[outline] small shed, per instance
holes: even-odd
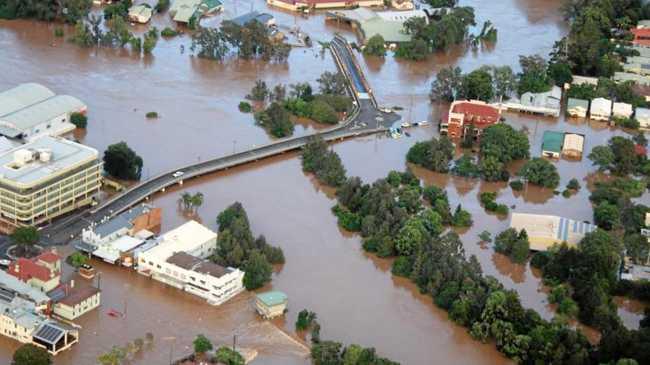
[[[256,295],[255,305],[257,311],[262,317],[266,319],[271,319],[283,315],[286,310],[288,302],[288,298],[286,294],[282,292],[278,291],[271,291],[262,293]]]
[[[596,98],[591,101],[590,114],[590,119],[608,121],[611,115],[612,101],[604,98]]]
[[[650,128],[650,109],[644,108],[636,108],[635,115],[636,120],[639,122],[640,128]]]
[[[567,114],[573,117],[582,117],[582,118],[586,117],[589,107],[589,102],[588,100],[572,98],[568,98],[567,105]]]
[[[561,153],[564,139],[564,133],[560,132],[550,131],[545,131],[543,135],[542,151],[542,155],[546,157],[559,158]]]
[[[135,5],[130,8],[128,12],[128,17],[131,22],[135,22],[143,24],[149,22],[152,16],[153,12],[151,8],[148,4],[138,4],[140,5]]]
[[[624,103],[618,102],[614,102],[613,105],[612,111],[613,117],[624,118],[629,118],[632,116],[633,112],[633,108],[631,104]]]
[[[584,136],[579,134],[568,133],[564,135],[564,141],[563,143],[562,152],[565,156],[577,158],[581,158],[582,156],[584,145]]]

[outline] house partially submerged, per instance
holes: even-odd
[[[484,129],[499,122],[500,117],[500,113],[499,109],[482,101],[472,100],[462,100],[453,102],[446,117],[440,125],[440,133],[448,135],[451,138],[461,138],[465,137],[466,133],[473,133],[473,138],[479,138]]]
[[[615,102],[613,103],[612,112],[612,116],[616,118],[629,118],[632,116],[633,112],[633,108],[631,104],[624,103],[620,102]]]
[[[144,24],[150,21],[153,14],[153,11],[150,5],[143,3],[144,4],[135,5],[130,8],[128,12],[128,19],[133,22]]]
[[[48,292],[59,286],[61,275],[61,261],[59,255],[52,251],[47,251],[32,259],[22,258],[18,258],[10,263],[7,272],[19,280],[42,292]]]
[[[611,115],[612,105],[612,101],[608,99],[602,98],[596,98],[591,101],[590,112],[590,119],[596,120],[607,121],[610,119]]]
[[[598,227],[588,223],[577,221],[562,217],[550,215],[529,214],[523,213],[513,213],[511,218],[510,227],[518,231],[525,230],[528,236],[531,251],[546,251],[555,244],[559,244],[565,242],[570,246],[576,246],[586,234],[594,231]]]
[[[574,158],[581,158],[583,153],[584,143],[584,136],[580,134],[570,133],[566,133],[564,136],[564,141],[562,147],[562,154],[567,157]]]
[[[169,13],[174,21],[180,23],[188,24],[191,22],[198,22],[202,16],[209,15],[223,10],[223,5],[221,1],[217,0],[175,0],[169,10]]]
[[[411,40],[411,36],[404,31],[404,24],[408,19],[415,18],[423,18],[428,25],[429,19],[428,14],[423,10],[397,11],[380,11],[376,12],[366,8],[358,8],[350,10],[331,10],[326,13],[326,19],[330,19],[349,23],[357,32],[361,43],[365,44],[369,38],[375,35],[380,35],[386,43],[403,43]]]
[[[568,98],[567,103],[567,115],[574,117],[582,117],[582,118],[586,117],[589,109],[589,102],[588,100],[572,98]]]
[[[547,116],[559,117],[561,108],[562,89],[557,86],[553,86],[550,91],[538,93],[527,92],[521,95],[520,99],[513,99],[503,102],[494,104],[501,109],[512,111],[528,113]]]
[[[257,294],[255,298],[255,306],[258,313],[265,319],[271,319],[283,315],[287,308],[288,302],[288,298],[285,293],[278,291],[271,291]]]
[[[296,11],[305,11],[321,9],[347,8],[362,7],[380,7],[384,6],[384,0],[302,0],[267,0],[267,4],[287,10]]]
[[[564,133],[560,132],[552,131],[545,131],[543,135],[542,152],[542,156],[546,157],[555,158],[559,158],[561,153],[564,140]]]
[[[246,25],[251,22],[257,22],[267,27],[275,25],[275,18],[271,14],[265,13],[261,13],[257,11],[252,11],[247,13],[231,19],[229,21],[242,27]]]
[[[635,118],[639,123],[640,128],[644,128],[645,129],[650,128],[650,109],[644,108],[640,108],[640,107],[635,109]]]
[[[52,309],[53,313],[67,320],[74,320],[100,306],[101,300],[100,296],[102,292],[97,288],[89,285],[83,286],[78,286],[72,281],[63,285],[47,294],[53,300]]]

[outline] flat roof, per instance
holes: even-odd
[[[259,300],[267,306],[273,306],[282,304],[286,302],[288,298],[286,294],[282,292],[278,291],[270,291],[268,292],[260,293],[256,295],[257,299]]]
[[[136,238],[126,235],[124,235],[106,244],[100,245],[98,249],[93,252],[93,256],[94,255],[113,263],[119,259],[121,253],[128,252],[144,243],[144,240]]]
[[[38,103],[54,96],[56,94],[46,87],[36,83],[25,83],[0,93],[0,116],[7,115],[34,104]]]
[[[212,276],[216,278],[219,278],[233,271],[216,264],[209,260],[199,258],[188,254],[184,252],[177,252],[166,260],[166,262],[181,268],[187,270]]]
[[[192,251],[206,242],[210,240],[216,239],[217,235],[214,231],[193,220],[191,220],[172,230],[167,232],[159,237],[158,244],[144,253],[149,256],[161,260],[166,260],[176,253]]]
[[[545,251],[556,243],[566,242],[570,245],[577,245],[583,237],[597,228],[595,225],[557,216],[521,213],[513,213],[511,218],[510,227],[519,230],[525,230],[528,234],[530,245],[530,249],[534,251]]]
[[[98,159],[98,151],[92,148],[72,141],[57,137],[48,136],[44,136],[34,141],[26,144],[0,154],[0,181],[23,188],[30,187],[39,183],[44,179],[53,177],[94,160]],[[21,167],[16,168],[14,164],[14,152],[21,150],[40,150],[49,150],[51,153],[51,158],[49,162],[33,161],[28,163]]]

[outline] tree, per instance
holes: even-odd
[[[613,168],[610,168],[614,174],[621,176],[626,175],[634,171],[637,161],[637,157],[633,141],[624,137],[618,136],[614,136],[609,141],[608,145],[614,155]]]
[[[342,344],[337,342],[331,341],[323,341],[316,344],[312,345],[311,352],[311,357],[314,365],[338,365],[342,364]]]
[[[332,124],[336,124],[339,118],[336,112],[332,107],[322,100],[316,99],[311,104],[312,109],[311,112],[311,118],[316,121],[320,123]]]
[[[270,93],[270,91],[265,81],[261,80],[256,80],[255,84],[251,90],[250,94],[247,95],[246,98],[253,101],[262,102],[266,100]]]
[[[605,201],[597,205],[594,209],[594,220],[596,224],[603,229],[610,230],[620,224],[620,212],[617,206],[609,203]]]
[[[290,116],[287,110],[277,102],[272,102],[266,110],[256,113],[255,116],[256,123],[264,127],[272,136],[279,138],[286,137],[292,135],[294,130],[294,126],[290,119]]]
[[[522,71],[519,75],[519,80],[517,88],[519,95],[529,92],[537,93],[547,91],[551,88],[551,83],[547,75],[547,63],[541,56],[537,55],[531,56],[519,56],[520,60],[519,60]]]
[[[477,100],[489,101],[494,97],[493,84],[493,80],[491,75],[485,68],[480,68],[462,77],[461,94],[464,99]]]
[[[508,124],[499,123],[486,128],[481,136],[480,145],[480,155],[482,159],[489,156],[495,157],[499,161],[503,163],[508,163],[514,160],[525,159],[529,157],[529,153],[530,145],[527,136],[521,131],[517,131]]]
[[[460,204],[459,204],[456,209],[453,215],[452,220],[452,225],[456,227],[470,227],[473,223],[473,221],[470,213],[462,208]]]
[[[82,266],[88,262],[89,258],[85,255],[77,251],[70,255],[66,261],[72,266],[75,268],[78,268]]]
[[[418,142],[410,148],[407,154],[407,161],[419,165],[436,172],[447,172],[449,169],[449,164],[454,154],[454,147],[450,140],[447,137],[443,136],[439,139],[433,138],[428,142]]]
[[[461,92],[463,78],[461,69],[458,67],[453,67],[449,66],[441,69],[437,74],[435,79],[431,85],[430,98],[435,101],[454,101]]]
[[[11,235],[11,239],[13,243],[17,245],[23,253],[27,253],[38,243],[40,239],[40,235],[38,231],[35,227],[29,226],[23,227],[17,227]]]
[[[572,79],[572,73],[571,68],[569,64],[564,62],[555,62],[549,64],[547,71],[548,77],[552,80],[555,85],[562,87],[567,83],[571,83]]]
[[[555,188],[559,183],[560,177],[555,166],[548,161],[542,158],[533,158],[525,164],[517,174],[524,177],[531,183],[548,188]]]
[[[510,66],[506,66],[496,67],[494,66],[489,68],[492,73],[492,77],[494,85],[494,96],[499,99],[508,99],[515,89],[517,84],[515,76]]]
[[[70,122],[77,128],[86,128],[87,124],[87,116],[81,113],[75,113],[77,112],[70,114]]]
[[[395,240],[395,248],[399,256],[409,256],[415,253],[421,246],[428,237],[427,231],[421,219],[419,218],[410,218],[399,232]]]
[[[102,365],[119,365],[123,362],[127,355],[125,348],[117,346],[113,346],[109,352],[102,354],[98,356],[97,361]]]
[[[625,236],[624,241],[625,248],[626,254],[634,263],[642,265],[646,264],[650,255],[650,243],[646,237],[636,233]]]
[[[193,341],[193,345],[195,354],[203,354],[213,349],[213,345],[210,340],[203,335],[204,334],[199,334]]]
[[[319,88],[321,93],[325,94],[338,95],[346,95],[346,81],[344,76],[339,72],[333,73],[328,71],[324,71],[317,80],[319,84]]]
[[[587,157],[597,166],[600,171],[605,171],[609,169],[613,165],[615,157],[613,152],[609,146],[595,146]]]
[[[50,354],[44,349],[31,344],[25,344],[21,346],[14,352],[13,357],[12,365],[52,365],[52,360]]]
[[[168,9],[170,5],[170,0],[158,0],[158,1],[155,6],[155,11],[158,13],[163,13],[168,10]]]
[[[369,38],[363,50],[364,55],[368,55],[380,57],[384,57],[386,55],[385,40],[380,34],[376,34]]]
[[[245,361],[244,357],[238,352],[228,347],[224,346],[217,349],[215,357],[216,361],[222,364],[227,365],[244,365]]]
[[[525,231],[517,232],[514,228],[509,228],[496,236],[494,242],[496,251],[510,257],[515,263],[522,263],[526,261],[529,253],[529,244],[528,237]]]
[[[110,175],[119,179],[134,180],[139,180],[141,176],[143,162],[142,158],[135,153],[125,142],[120,142],[108,146],[103,158],[105,171]]]
[[[317,317],[316,313],[304,309],[299,312],[298,317],[295,324],[295,327],[297,331],[303,331],[308,329],[313,323],[316,319]]]
[[[247,290],[253,290],[261,287],[271,280],[272,268],[271,264],[267,260],[265,256],[258,250],[254,249],[249,254],[249,256],[244,265],[244,270],[245,274],[243,279],[243,283]]]

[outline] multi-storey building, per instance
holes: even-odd
[[[157,280],[206,299],[210,305],[220,305],[243,290],[243,278],[244,274],[241,270],[233,268],[226,268],[204,259],[212,254],[216,248],[217,234],[206,227],[194,221],[189,221],[183,225],[161,236],[157,245],[138,254],[138,271]]]
[[[475,100],[464,100],[460,101],[455,101],[451,104],[449,112],[446,118],[440,123],[440,133],[448,135],[451,139],[460,138],[464,138],[466,133],[472,133],[474,138],[478,138],[484,129],[499,122],[500,117],[500,113],[499,109],[484,102]]]
[[[8,232],[19,226],[38,225],[83,206],[93,203],[95,194],[99,192],[101,183],[102,163],[99,159],[97,150],[62,138],[45,136],[34,141],[0,154],[0,230]]]
[[[7,273],[26,283],[32,287],[44,292],[48,292],[59,286],[61,274],[61,261],[59,256],[53,251],[47,251],[32,259],[23,258],[19,258],[12,262],[7,269]]]

